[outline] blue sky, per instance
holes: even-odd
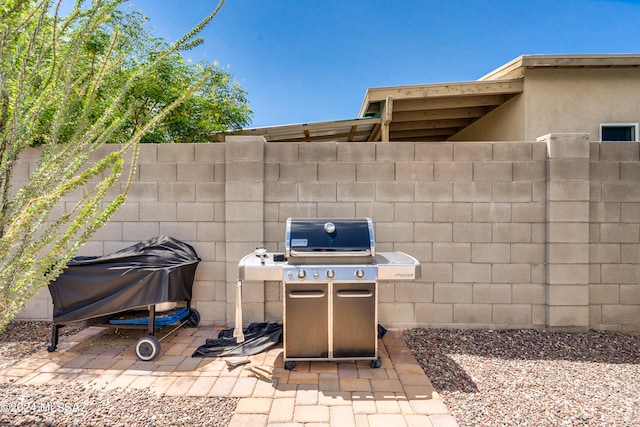
[[[253,111],[253,127],[356,118],[368,87],[438,83],[475,80],[522,54],[636,53],[640,53],[640,0],[331,0],[312,1],[296,0],[227,0],[219,14],[201,35],[205,40],[205,44],[184,55],[194,60],[217,61],[229,70],[246,91]],[[131,0],[130,5],[148,17],[156,35],[172,41],[184,34],[215,8],[217,0]]]

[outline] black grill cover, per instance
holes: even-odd
[[[57,279],[49,284],[49,290],[53,300],[53,324],[59,324],[108,315],[131,309],[164,302],[177,302],[191,300],[193,283],[196,269],[200,259],[192,246],[171,237],[159,236],[104,256],[84,257],[75,257],[69,262],[67,267]]]

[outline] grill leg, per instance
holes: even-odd
[[[62,326],[63,325],[54,324],[52,327],[51,344],[47,349],[48,352],[52,352],[56,350],[59,339],[59,331]]]

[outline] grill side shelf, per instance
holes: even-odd
[[[421,265],[419,261],[413,257],[403,252],[379,252],[374,258],[374,263],[378,268],[378,280],[403,281],[409,281],[421,278]]]

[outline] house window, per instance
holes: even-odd
[[[638,141],[638,123],[608,123],[600,125],[600,141]]]

